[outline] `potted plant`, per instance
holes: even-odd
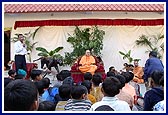
[[[101,56],[101,51],[103,48],[103,38],[105,34],[106,33],[102,30],[99,30],[97,26],[95,26],[88,28],[90,27],[82,29],[80,29],[77,25],[74,31],[74,34],[72,35],[69,34],[69,36],[67,40],[67,42],[68,42],[72,45],[73,49],[73,51],[71,52],[65,52],[64,64],[65,63],[67,65],[72,65],[77,58],[85,54],[85,52],[88,48],[92,53],[93,55],[97,56]]]
[[[142,35],[139,37],[140,38],[135,41],[136,45],[140,46],[144,46],[143,45],[148,47],[149,49],[148,48],[146,52],[155,51],[157,52],[158,56],[158,58],[161,58],[162,56],[159,51],[159,48],[161,48],[161,50],[164,50],[164,43],[161,43],[161,45],[159,45],[160,41],[164,38],[164,35],[160,34],[151,36]]]

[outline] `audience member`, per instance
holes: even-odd
[[[91,81],[87,80],[85,80],[80,84],[86,87],[88,91],[88,93],[87,97],[92,103],[93,105],[96,101],[96,98],[92,95],[90,93],[92,86],[92,85]]]
[[[39,97],[38,92],[36,86],[30,81],[29,80],[25,80],[19,79],[20,80],[15,80],[11,82],[5,87],[4,92],[4,106],[6,111],[33,111],[38,109],[39,104],[38,99],[38,95]]]
[[[40,81],[42,78],[42,71],[41,70],[33,69],[30,74],[32,80],[35,81]]]
[[[44,101],[40,103],[39,102],[39,106],[38,111],[55,111],[55,103],[54,103],[50,101]]]
[[[121,90],[125,85],[126,80],[124,76],[120,75],[116,75],[115,78],[117,78],[121,83],[120,90],[119,94],[116,95],[116,97],[120,100],[124,101],[128,103],[131,109],[132,109],[134,102],[134,101],[133,97],[129,94],[125,92],[122,90]]]
[[[11,69],[11,70],[8,71],[8,78],[13,79],[14,80],[16,75],[16,71]]]
[[[119,100],[117,97],[115,97],[120,91],[121,85],[120,81],[116,78],[112,77],[109,77],[105,79],[102,85],[102,91],[104,95],[104,96],[101,101],[97,102],[96,103],[92,105],[90,110],[93,111],[95,111],[99,106],[106,105],[110,106],[113,110],[114,108],[114,111],[130,111],[130,107],[129,107],[128,103],[127,103],[124,101]]]
[[[59,95],[61,99],[60,98],[60,102],[59,100],[58,102],[55,109],[57,111],[64,111],[64,108],[67,102],[71,97],[70,93],[71,95],[71,88],[72,86],[68,84],[64,84],[60,86],[59,89]]]
[[[102,83],[102,78],[100,74],[94,74],[92,80],[92,91],[91,89],[90,94],[94,96],[96,98],[96,102],[101,101],[101,100],[103,96],[102,91],[101,93],[101,88],[100,84]]]
[[[144,111],[151,111],[153,110],[153,106],[160,101],[162,101],[164,98],[163,88],[161,87],[160,86],[159,82],[161,78],[162,77],[164,76],[162,70],[161,72],[156,70],[157,71],[154,71],[151,75],[151,85],[152,89],[146,92],[144,98]]]
[[[84,72],[84,80],[88,80],[91,81],[93,76],[92,75],[90,72],[86,72],[85,74]]]
[[[88,95],[87,88],[85,86],[81,85],[76,85],[78,86],[73,86],[71,91],[71,95],[72,99],[68,100],[67,104],[66,104],[64,109],[66,110],[73,111],[87,111],[89,110],[91,106],[91,102],[88,100],[87,99],[87,93]]]

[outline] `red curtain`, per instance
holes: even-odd
[[[94,25],[111,26],[123,26],[121,25],[126,26],[124,25],[128,26],[130,25],[131,26],[149,26],[164,25],[164,19],[154,19],[149,20],[145,19],[147,20],[130,19],[81,19],[79,20],[43,20],[27,21],[16,21],[15,24],[14,29],[18,28],[19,27],[28,27],[45,26],[71,26],[88,25]]]

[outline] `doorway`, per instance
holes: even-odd
[[[11,32],[9,29],[8,31],[4,31],[4,69],[5,67],[7,71],[8,70],[11,68],[8,66],[8,62],[10,61],[10,38]]]

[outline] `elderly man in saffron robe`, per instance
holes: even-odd
[[[84,56],[83,55],[79,63],[80,64],[82,65],[79,67],[79,70],[83,73],[89,72],[93,75],[96,70],[97,70],[97,66],[95,64],[95,59],[91,54],[89,50],[86,50],[86,52]]]
[[[143,74],[144,76],[143,68],[139,66],[138,62],[136,59],[134,62],[134,67],[133,72],[134,76],[133,81],[137,82],[138,83],[144,83]]]

